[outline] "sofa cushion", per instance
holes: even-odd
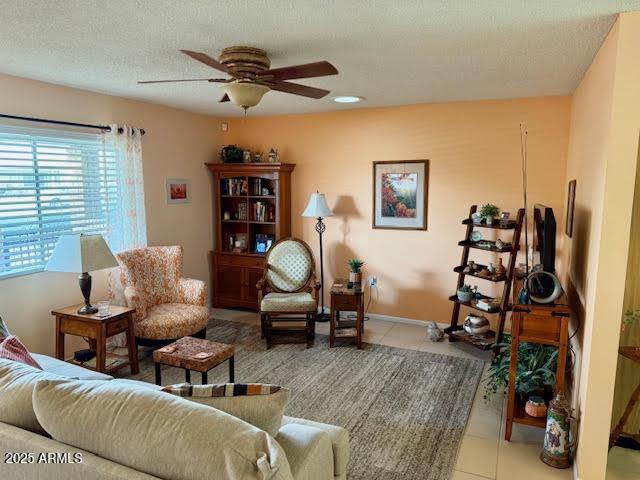
[[[337,478],[342,475],[346,475],[350,454],[349,439],[349,435],[347,430],[341,427],[299,418],[283,416],[283,426],[291,424],[297,424],[317,428],[327,433],[331,439],[333,450],[334,470],[334,474]]]
[[[293,423],[282,426],[276,438],[277,441],[285,451],[293,477],[297,480],[334,480],[332,444],[328,434],[322,430],[312,427]]]
[[[134,323],[134,330],[137,337],[149,339],[176,339],[191,335],[205,328],[208,322],[209,316],[209,309],[206,307],[194,305],[174,303],[166,303],[149,307],[145,318]]]
[[[10,335],[7,337],[0,339],[0,358],[6,359],[26,364],[38,369],[42,369],[36,360],[32,357],[27,349],[15,335]]]
[[[292,480],[286,457],[280,446],[266,433],[241,420],[216,409],[142,386],[137,387],[130,382],[124,383],[117,380],[107,381],[46,380],[38,382],[33,395],[34,408],[39,421],[47,432],[56,440],[88,451],[118,463],[152,475],[174,480],[200,480],[204,478],[222,478]]]
[[[33,353],[31,354],[44,370],[48,372],[53,373],[62,377],[85,380],[109,380],[114,378],[106,374],[87,369],[77,365],[45,355]]]
[[[265,431],[275,437],[282,423],[284,410],[289,398],[289,391],[278,386],[265,384],[228,384],[192,385],[188,383],[165,386],[162,390],[184,398],[216,408],[245,421]]]
[[[37,381],[43,379],[63,379],[64,377],[38,369],[26,364],[5,359],[0,359],[0,421],[18,427],[37,433],[43,432],[34,412],[32,401],[32,394]]]

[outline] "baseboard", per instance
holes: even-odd
[[[399,317],[372,313],[365,314],[371,319],[391,322],[396,323],[410,324],[414,325],[418,325],[426,327],[432,321],[421,320],[403,317]],[[439,327],[442,328],[449,327],[449,324],[440,323],[436,322]]]

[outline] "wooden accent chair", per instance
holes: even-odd
[[[311,346],[314,338],[318,304],[318,292],[321,285],[315,279],[315,261],[311,250],[305,242],[296,238],[288,237],[280,240],[273,245],[266,256],[263,276],[256,286],[259,294],[260,313],[262,333],[268,348],[275,343],[307,343],[307,347]],[[286,324],[294,322],[304,323],[303,327]],[[273,321],[285,324],[284,326],[274,326]]]
[[[163,345],[186,336],[205,338],[209,315],[209,310],[205,305],[206,283],[199,280],[183,278],[183,250],[181,246],[161,246],[136,249],[116,254],[120,267],[112,270],[109,281],[110,296],[114,303],[136,309],[134,316],[134,332],[139,345],[150,346]]]

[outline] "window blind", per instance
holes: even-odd
[[[12,127],[0,125],[0,277],[43,270],[60,234],[76,233],[107,234],[117,205],[118,196],[117,159],[113,148],[108,147],[101,134],[71,132],[43,129]]]

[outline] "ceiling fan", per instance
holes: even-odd
[[[324,61],[286,67],[271,69],[271,63],[265,51],[257,48],[241,46],[233,46],[223,49],[218,61],[204,53],[187,50],[179,51],[202,63],[227,74],[232,78],[212,78],[169,80],[140,81],[139,84],[206,81],[214,83],[222,83],[221,87],[225,93],[219,102],[230,101],[234,104],[240,106],[245,110],[258,104],[266,92],[273,90],[318,99],[327,95],[330,91],[290,82],[286,80],[318,77],[338,74],[337,70],[331,63]]]

